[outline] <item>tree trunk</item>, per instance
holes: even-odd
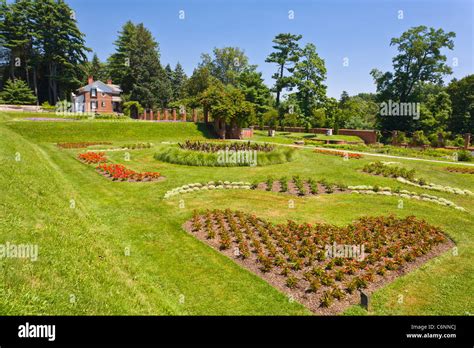
[[[36,68],[37,67],[33,66],[33,79],[34,91],[36,98],[36,103],[38,107],[39,105],[39,99],[38,94],[37,81]]]

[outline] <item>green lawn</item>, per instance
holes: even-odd
[[[303,140],[341,140],[351,142],[364,143],[362,139],[356,136],[338,135],[334,135],[328,136],[323,134],[305,133],[287,132],[277,131],[274,137],[268,137],[268,131],[254,130],[254,136],[252,140],[263,141],[292,144],[296,141]]]
[[[293,162],[262,167],[191,167],[159,162],[152,157],[158,149],[169,146],[161,142],[207,138],[206,129],[187,123],[117,122],[34,122],[13,120],[17,115],[4,113],[0,118],[0,184],[2,195],[0,210],[0,242],[39,244],[39,259],[35,262],[18,259],[0,259],[0,315],[78,314],[231,315],[306,315],[311,313],[301,305],[292,301],[259,278],[186,233],[181,227],[195,209],[231,208],[253,213],[276,222],[292,219],[301,222],[326,222],[342,226],[364,215],[396,214],[400,216],[415,215],[443,228],[458,245],[457,255],[448,252],[373,294],[373,314],[392,315],[462,315],[474,312],[472,298],[474,294],[474,239],[473,198],[425,190],[399,184],[393,179],[367,175],[360,170],[371,158],[345,161],[339,157],[314,153],[309,150],[300,150],[300,156]],[[277,178],[294,174],[304,177],[323,178],[350,185],[367,184],[406,188],[411,191],[425,192],[449,199],[467,209],[467,213],[427,202],[405,201],[404,209],[398,209],[397,197],[364,196],[345,194],[301,198],[293,197],[295,209],[288,208],[289,196],[261,191],[220,191],[193,193],[162,200],[165,191],[184,184],[213,180],[247,181],[262,180],[271,175]],[[125,151],[107,152],[110,159],[136,170],[161,172],[167,179],[163,182],[143,183],[112,182],[97,174],[93,167],[81,163],[74,158],[81,151],[59,149],[54,142],[111,141],[114,145],[146,141],[155,144],[151,149],[129,150],[130,161],[126,161]],[[425,178],[436,183],[474,190],[474,178],[468,174],[447,173],[443,164],[399,160],[400,164],[415,169]],[[366,311],[354,305],[343,314],[364,315]],[[71,295],[76,297],[75,303],[70,303]],[[69,206],[72,198],[76,207]]]

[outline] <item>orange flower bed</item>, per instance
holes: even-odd
[[[88,164],[94,164],[104,162],[108,161],[107,160],[104,152],[87,152],[78,155],[79,160],[80,160]]]
[[[122,181],[130,180],[128,181],[150,181],[154,179],[158,179],[162,175],[157,172],[147,172],[139,173],[127,168],[123,165],[119,164],[110,164],[102,163],[96,168],[104,174],[107,175],[113,180]]]
[[[337,151],[329,150],[315,149],[314,152],[319,153],[330,155],[332,155],[342,157],[346,157],[353,159],[358,159],[363,158],[363,156],[359,154],[345,152],[341,152]]]

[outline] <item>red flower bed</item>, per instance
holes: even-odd
[[[77,155],[79,156],[77,157],[82,161],[88,164],[95,164],[108,161],[107,160],[104,152],[88,152]]]
[[[199,238],[260,276],[275,286],[293,296],[313,310],[323,314],[334,314],[359,301],[358,289],[366,289],[370,292],[387,282],[419,265],[440,252],[447,250],[452,244],[440,229],[412,216],[400,219],[393,216],[369,217],[362,218],[350,225],[342,227],[326,224],[299,224],[291,220],[284,224],[275,225],[253,215],[227,209],[207,211],[201,213],[195,212],[193,218],[186,225],[186,229]]]
[[[128,180],[129,181],[150,181],[154,179],[158,179],[162,175],[157,172],[149,172],[139,173],[127,168],[123,165],[119,164],[109,164],[103,163],[96,168],[104,174],[109,176],[113,180],[124,181]]]
[[[355,159],[359,159],[363,157],[362,155],[353,153],[342,152],[330,150],[316,149],[315,148],[314,152],[319,153],[336,156],[343,157],[347,156],[348,158]]]

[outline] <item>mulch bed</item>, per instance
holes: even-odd
[[[299,285],[295,288],[290,288],[286,285],[287,280],[287,276],[281,274],[282,267],[273,267],[270,271],[262,272],[262,263],[260,263],[256,253],[252,246],[250,246],[250,255],[246,258],[240,257],[236,250],[240,250],[238,246],[239,244],[233,236],[230,248],[224,249],[222,247],[221,236],[217,233],[215,238],[208,238],[205,214],[199,214],[194,217],[201,220],[202,226],[197,230],[194,225],[195,221],[194,218],[184,223],[183,228],[189,233],[260,277],[271,285],[289,296],[289,300],[293,299],[301,303],[315,313],[321,315],[336,315],[353,305],[360,303],[360,293],[358,289],[350,293],[345,293],[345,298],[338,300],[334,300],[334,303],[328,307],[323,307],[321,304],[322,293],[331,287],[324,286],[315,292],[309,292],[307,285],[301,285],[307,281],[302,279],[306,269],[306,265],[302,270],[292,271],[292,274],[299,278]],[[431,259],[449,250],[455,245],[450,239],[443,235],[445,239],[437,244],[433,244],[429,251],[409,262],[405,262],[398,270],[387,270],[383,276],[378,274],[367,285],[363,292],[370,295],[370,294],[401,276],[414,270]],[[363,277],[364,270],[358,269],[353,276],[347,277]],[[219,225],[215,219],[211,227],[219,232]],[[230,230],[228,219],[224,224],[226,231]],[[238,224],[240,231],[245,231],[241,224]],[[426,224],[427,228],[436,229]],[[259,230],[252,226],[255,232]],[[338,287],[339,282],[336,282]]]

